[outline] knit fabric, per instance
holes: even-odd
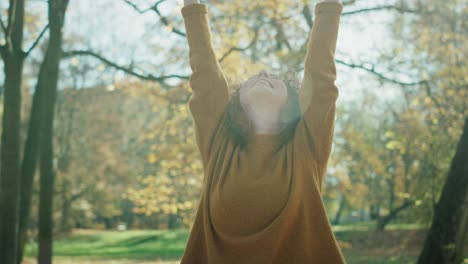
[[[193,4],[183,7],[181,11],[185,24],[189,49],[189,61],[192,72],[189,83],[193,92],[188,103],[194,122],[197,143],[204,166],[203,187],[197,212],[181,263],[245,264],[274,263],[316,263],[332,264],[345,263],[345,259],[333,234],[322,198],[322,185],[332,147],[336,101],[338,96],[338,90],[335,84],[336,74],[334,58],[340,17],[344,6],[337,2],[321,2],[315,5],[315,19],[308,44],[303,81],[300,90],[300,103],[302,114],[292,138],[286,145],[279,146],[272,134],[253,134],[246,148],[242,149],[231,140],[222,121],[229,97],[227,81],[214,52],[208,20],[208,7],[204,4]]]

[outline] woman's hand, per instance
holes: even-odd
[[[191,5],[189,4],[199,3],[199,0],[184,0],[184,6]]]

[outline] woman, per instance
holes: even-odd
[[[181,263],[323,263],[328,264],[345,263],[345,259],[333,234],[321,196],[322,185],[333,140],[335,105],[338,95],[338,90],[334,83],[336,76],[334,58],[340,17],[343,7],[340,1],[323,1],[315,5],[316,17],[310,37],[305,63],[304,78],[297,92],[287,80],[295,78],[285,76],[281,78],[263,71],[240,83],[234,93],[228,93],[229,86],[214,53],[208,21],[208,7],[195,0],[185,0],[185,5],[181,10],[186,29],[189,51],[189,61],[192,71],[189,83],[193,93],[188,103],[194,120],[197,141],[204,167],[203,189],[198,210]],[[241,106],[241,111],[235,111],[236,104]]]

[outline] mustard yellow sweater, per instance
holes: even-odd
[[[186,29],[189,48],[189,61],[192,71],[189,83],[193,93],[188,104],[194,120],[197,141],[204,167],[203,189],[198,210],[181,263],[245,264],[282,263],[309,263],[326,264],[345,263],[345,259],[333,234],[321,196],[323,180],[331,150],[334,129],[335,105],[338,95],[334,57],[338,32],[339,22],[343,7],[339,2],[319,2],[315,7],[316,17],[309,40],[301,92],[301,109],[304,109],[293,138],[289,143],[278,148],[271,134],[253,134],[253,139],[244,150],[232,142],[221,122],[228,99],[228,83],[214,53],[208,21],[208,7],[204,4],[191,4],[181,9]]]

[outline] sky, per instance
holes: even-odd
[[[66,44],[64,49],[91,49],[110,58],[117,63],[124,65],[129,65],[129,58],[134,58],[134,64],[156,75],[163,74],[177,73],[183,75],[190,75],[190,69],[188,64],[188,44],[178,36],[168,32],[163,36],[159,34],[161,25],[158,16],[153,12],[142,14],[138,13],[122,0],[71,0],[67,12],[65,30],[65,34]],[[367,61],[375,63],[379,55],[379,51],[387,48],[390,43],[388,31],[386,26],[392,17],[391,11],[378,11],[373,13],[341,17],[336,52],[336,58],[347,62],[360,64]],[[363,86],[368,89],[369,85],[375,78],[368,73],[358,69],[353,69],[337,63],[337,85],[340,90],[339,100],[355,100],[361,95]],[[156,65],[160,64],[168,59],[170,46],[186,54],[179,54],[180,58],[187,60],[186,69],[172,69],[168,67],[161,69],[151,69]],[[176,24],[178,28],[184,29],[180,13],[183,0],[167,1],[159,6],[163,14],[175,18],[180,17]],[[360,0],[352,7],[345,6],[343,12],[359,9],[363,7],[373,7],[390,3],[380,0]],[[46,24],[46,2],[29,0],[26,7],[41,15],[45,19],[41,23]],[[91,78],[88,82],[101,78],[104,83],[124,75],[120,73],[110,76],[105,73]],[[376,87],[381,95],[391,97],[399,94],[391,88]],[[153,0],[132,0],[143,8],[154,2]],[[100,61],[93,61],[99,68]],[[61,82],[67,86],[67,78]],[[311,1],[311,7],[318,1]],[[405,76],[398,76],[405,82]],[[173,84],[180,80],[173,79]]]

